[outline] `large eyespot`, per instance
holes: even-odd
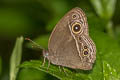
[[[73,33],[77,34],[81,32],[81,27],[80,23],[76,23],[72,25],[72,29]]]

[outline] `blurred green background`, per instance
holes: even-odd
[[[119,72],[120,74],[120,60],[118,60],[118,59],[120,55],[120,0],[0,0],[0,80],[7,80],[9,79],[10,65],[10,57],[13,50],[15,44],[16,38],[22,35],[24,37],[28,37],[30,38],[45,48],[47,48],[47,43],[50,33],[57,23],[64,15],[66,13],[70,10],[75,7],[79,7],[82,8],[88,18],[88,22],[91,36],[95,42],[97,47],[97,52],[98,56],[103,56],[103,54],[105,54],[109,53],[110,58],[105,56],[104,60],[108,61],[109,64],[114,66],[114,65],[118,65],[114,68],[117,69],[118,74]],[[17,76],[17,80],[46,80],[50,79],[53,80],[57,80],[57,78],[55,78],[41,71],[34,69],[20,69]],[[39,60],[41,55],[41,51],[31,49],[29,45],[26,45],[27,41],[24,41],[22,56],[22,62],[32,60]],[[113,63],[117,62],[118,63],[114,64]],[[113,62],[110,61],[114,60],[113,61]],[[114,58],[111,57],[113,56]]]

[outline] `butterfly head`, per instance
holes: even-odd
[[[50,55],[49,54],[48,50],[43,49],[43,54],[44,58],[46,58]]]

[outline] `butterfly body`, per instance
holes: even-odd
[[[96,47],[94,43],[90,37],[89,34],[87,19],[84,12],[79,8],[74,8],[65,15],[56,25],[54,29],[51,34],[48,44],[48,50],[43,51],[43,53],[44,57],[48,59],[52,64],[63,66],[76,69],[88,70],[92,69],[92,66],[96,59]]]

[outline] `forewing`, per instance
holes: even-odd
[[[75,42],[72,36],[71,35],[67,22],[66,22],[63,20],[62,20],[55,26],[57,27],[53,30],[55,31],[53,32],[49,42],[49,48],[48,46],[49,51],[49,54],[52,56],[53,56],[53,58],[51,57],[50,59],[51,63],[58,65],[60,65],[73,68],[77,68],[77,66],[75,65],[81,64],[79,65],[83,64],[79,61],[81,61],[78,55],[78,52],[77,51]],[[67,18],[66,16],[64,19]]]

